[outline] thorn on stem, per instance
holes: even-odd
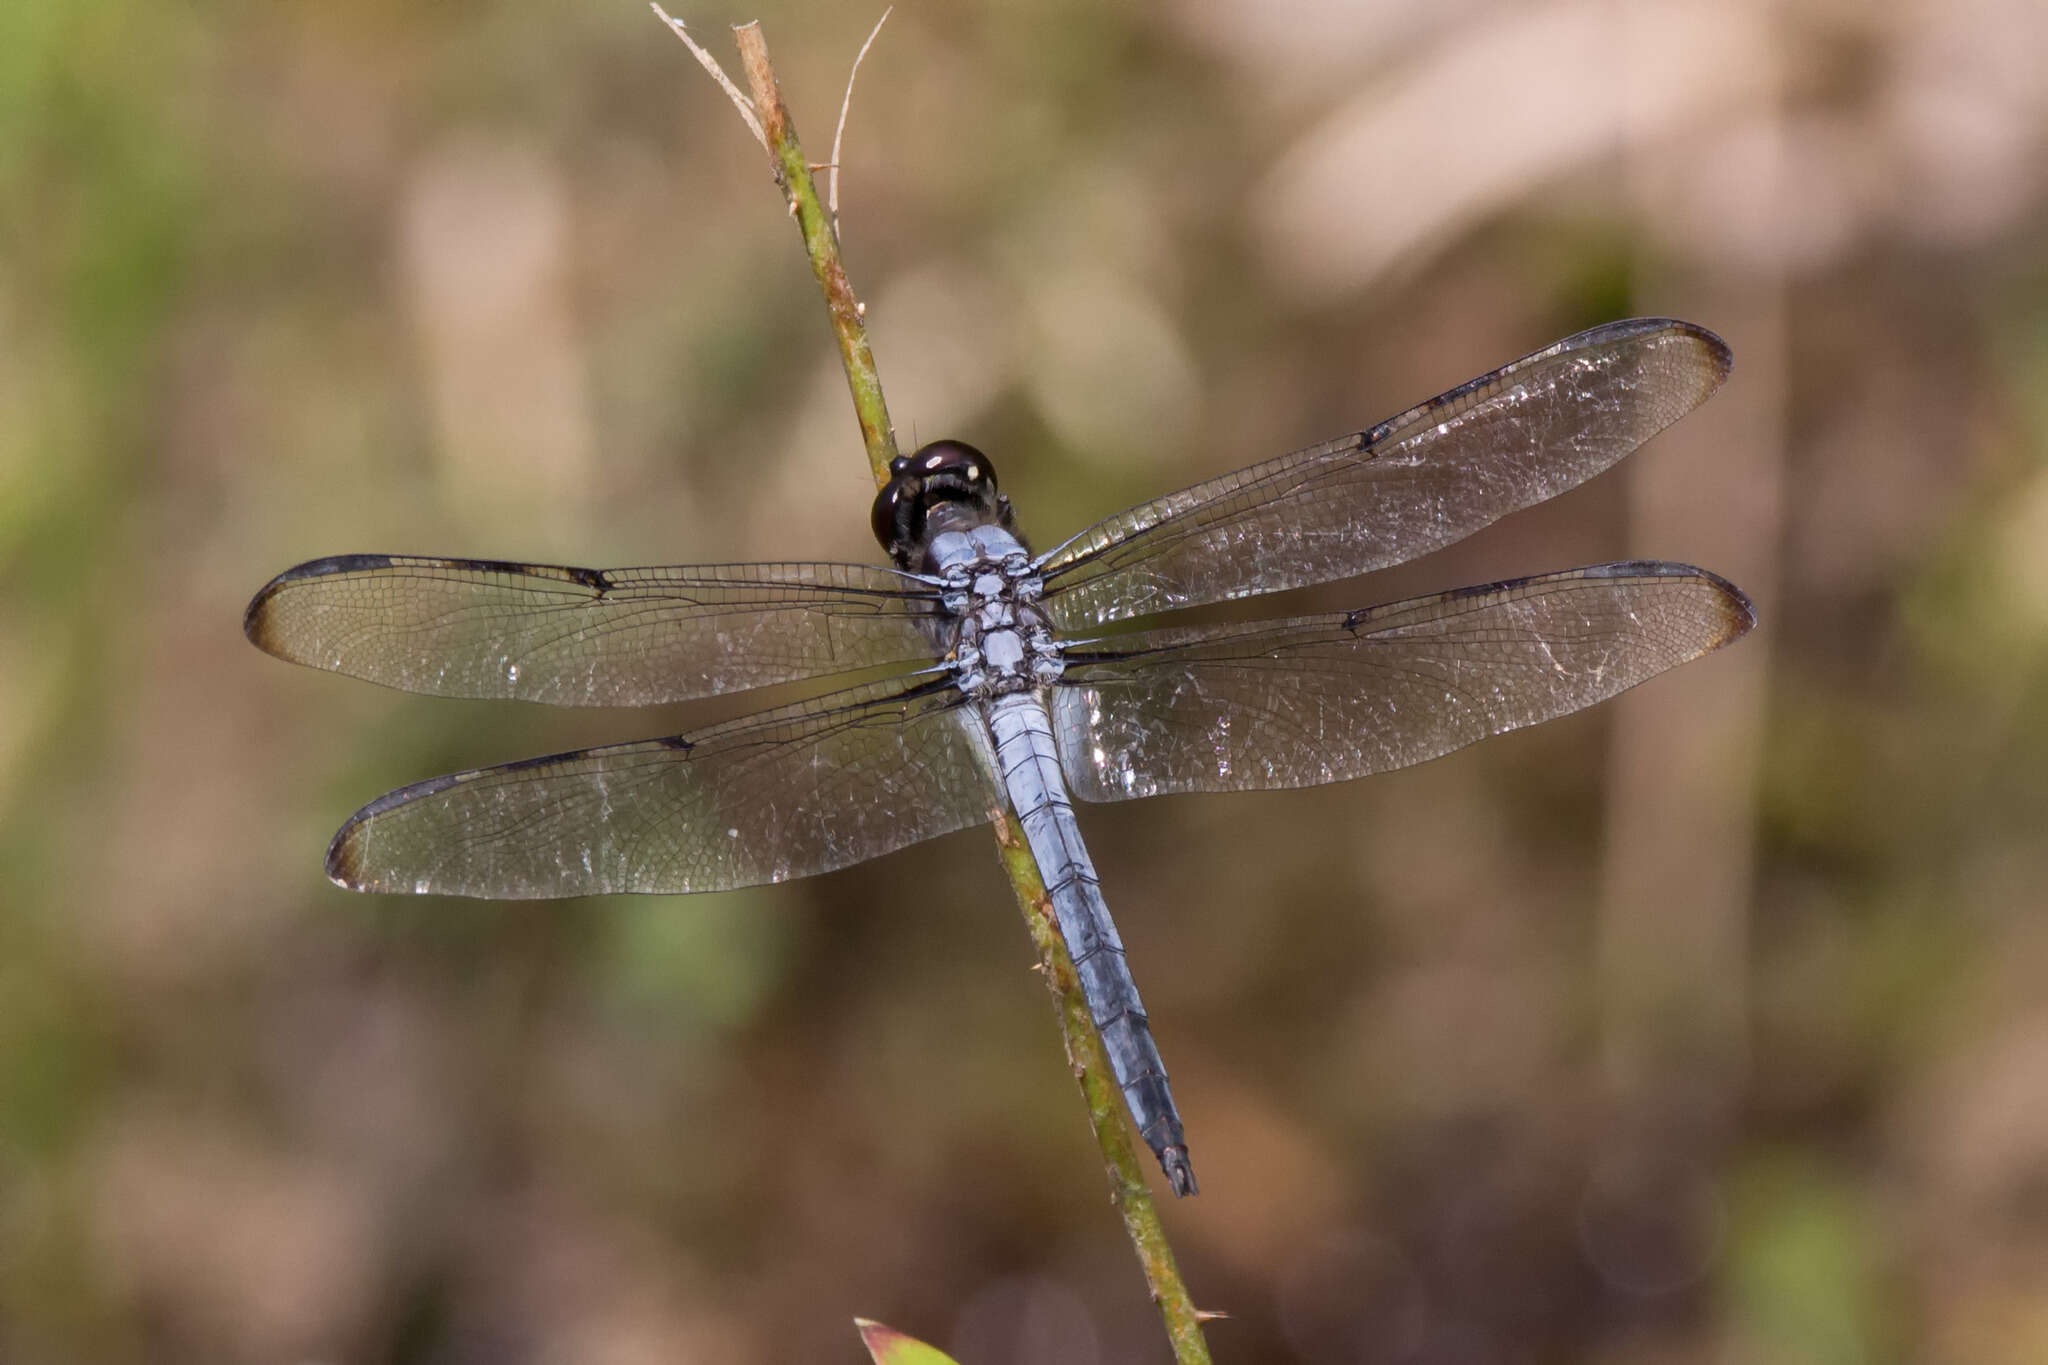
[[[887,19],[894,10],[891,5],[883,13],[859,51],[851,68],[833,141],[828,182],[827,208],[836,236],[839,224],[838,176],[841,144],[849,111],[854,82],[860,66]]]

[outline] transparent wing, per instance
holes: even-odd
[[[917,584],[886,569],[844,564],[758,564],[597,570],[491,561],[355,554],[313,561],[283,572],[254,597],[244,618],[249,640],[278,657],[413,692],[468,698],[511,698],[578,706],[633,706],[688,699],[875,665],[932,658],[915,620],[930,598]]]
[[[1599,474],[1704,400],[1730,372],[1730,353],[1718,337],[1689,323],[1641,318],[1588,330],[1465,384],[1364,432],[1280,457],[1157,499],[1104,520],[1046,557],[1046,607],[1059,627],[1078,632],[1103,622],[1340,579],[1402,562],[1460,539],[1509,513],[1557,495]]]
[[[445,776],[394,791],[364,807],[339,830],[327,854],[327,875],[349,889],[523,899],[620,892],[691,892],[750,887],[844,867],[987,819],[992,799],[968,712],[949,680],[937,678],[862,686],[677,737],[602,747]]]
[[[1096,802],[1173,792],[1290,788],[1343,780],[1420,763],[1486,737],[1579,710],[1740,637],[1755,621],[1743,593],[1710,572],[1679,564],[1625,561],[1488,585],[1352,612],[1242,625],[1147,632],[1101,641],[1069,653],[1070,667],[1052,699],[1063,770],[1075,795]]]

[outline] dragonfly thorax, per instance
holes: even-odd
[[[1022,545],[1002,527],[984,524],[967,531],[945,531],[932,538],[928,552],[942,579],[940,604],[952,635],[949,657],[958,687],[972,698],[987,699],[1050,685],[1062,675],[1064,665],[1048,619],[1038,604],[1043,582]]]

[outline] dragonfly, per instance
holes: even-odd
[[[1028,548],[987,455],[948,439],[896,457],[870,518],[889,565],[801,562],[594,569],[475,559],[356,554],[313,560],[281,573],[255,595],[244,617],[247,638],[276,657],[417,693],[601,708],[668,703],[862,671],[866,680],[701,729],[441,775],[379,796],[347,819],[326,851],[326,874],[347,890],[513,899],[732,890],[829,872],[995,818],[1006,806],[1021,826],[1131,1118],[1177,1196],[1198,1191],[1181,1116],[1073,805],[1180,793],[1302,788],[1406,767],[1494,735],[1580,710],[1739,638],[1755,624],[1751,602],[1723,577],[1686,564],[1641,560],[1604,563],[1349,610],[1238,623],[1140,628],[1137,618],[1350,578],[1428,553],[1595,477],[1706,399],[1729,375],[1731,354],[1717,335],[1687,322],[1654,318],[1612,322],[1557,342],[1364,430],[1205,481],[1110,516],[1040,554]]]

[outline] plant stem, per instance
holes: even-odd
[[[821,202],[774,73],[759,24],[755,22],[736,27],[735,37],[750,90],[780,185],[799,228],[812,269],[822,291],[850,389],[871,468],[879,487],[889,480],[889,463],[898,455],[893,428],[863,322],[863,311],[848,281],[839,256],[836,234]]]
[[[1058,927],[1038,868],[1010,811],[993,811],[1000,862],[1008,876],[1053,997],[1068,1056],[1082,1093],[1116,1204],[1166,1328],[1178,1365],[1207,1365],[1210,1359],[1201,1330],[1202,1317],[1187,1294],[1136,1152],[1118,1088]],[[842,267],[833,225],[821,202],[780,90],[758,22],[734,29],[751,97],[751,107],[825,300],[877,486],[887,483],[889,462],[897,455],[894,433],[857,300]],[[667,21],[689,42],[678,24]]]

